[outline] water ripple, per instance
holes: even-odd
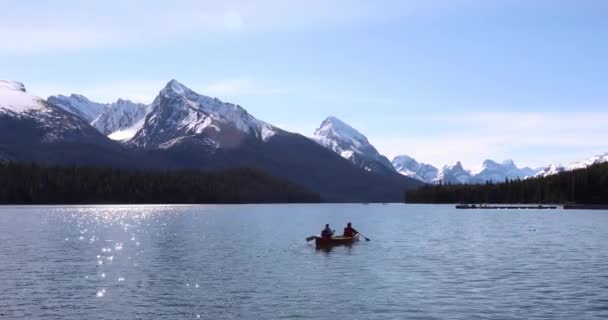
[[[256,206],[98,206],[76,207],[0,207],[0,318],[123,319],[144,318],[167,319],[315,319],[345,317],[361,319],[606,319],[608,313],[608,212],[520,211],[516,214],[456,211],[450,206],[358,205],[260,205]],[[348,247],[337,247],[330,251],[317,250],[302,239],[317,232],[327,222],[337,229],[348,220],[373,240]]]

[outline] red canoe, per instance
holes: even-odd
[[[350,245],[359,240],[359,236],[358,234],[352,237],[338,236],[336,236],[332,237],[327,239],[328,238],[315,237],[315,242],[316,246],[331,246],[346,245]]]

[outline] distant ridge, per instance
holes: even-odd
[[[429,164],[419,163],[414,159],[406,155],[402,155],[394,158],[392,163],[398,172],[406,176],[412,177],[424,182],[434,184],[440,183],[457,184],[482,184],[488,181],[497,182],[502,182],[506,179],[524,179],[533,176],[539,172],[539,169],[533,169],[526,167],[518,169],[513,160],[506,160],[500,163],[492,160],[485,160],[480,168],[474,171],[465,169],[460,161],[452,165],[446,165],[439,169]]]

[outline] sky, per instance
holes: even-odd
[[[520,166],[540,167],[552,163],[569,163],[608,151],[608,1],[569,0],[375,0],[261,0],[257,1],[157,0],[0,0],[0,79],[21,80],[30,93],[40,96],[79,93],[99,102],[110,102],[120,98],[149,103],[169,80],[176,79],[199,93],[242,105],[255,117],[285,129],[310,136],[326,116],[334,115],[361,131],[387,157],[405,154],[438,167],[461,160],[464,166],[473,169],[486,159],[512,159]]]

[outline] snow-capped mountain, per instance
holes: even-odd
[[[53,105],[38,97],[28,94],[23,83],[12,81],[0,80],[0,115],[6,123],[0,129],[6,129],[11,130],[8,121],[26,123],[30,126],[32,136],[22,137],[20,139],[34,138],[39,142],[52,142],[86,136],[95,136],[90,129],[92,129],[84,120]],[[5,137],[14,135],[14,132],[0,134]],[[25,127],[14,129],[25,129]]]
[[[141,168],[146,166],[137,155],[106,137],[94,128],[84,119],[27,92],[24,85],[18,82],[10,81],[0,81],[0,158],[5,160],[55,164],[71,165],[75,164],[84,165],[128,167],[136,167]],[[150,157],[146,157],[147,163],[155,163]]]
[[[48,109],[40,98],[30,95],[26,91],[25,86],[20,82],[4,80],[0,80],[0,112],[17,116],[23,116],[34,111],[36,111]]]
[[[282,130],[255,118],[239,105],[223,102],[218,99],[205,96],[197,93],[175,80],[171,80],[160,92],[149,108],[149,112],[142,123],[128,143],[137,147],[165,149],[189,141],[194,141],[213,148],[233,148],[239,146],[244,139],[251,138],[266,141]]]
[[[48,97],[47,101],[86,120],[99,131],[105,135],[115,140],[120,140],[134,136],[128,134],[130,128],[142,121],[145,116],[148,112],[148,105],[136,103],[126,100],[120,99],[113,103],[105,104],[94,102],[81,95],[73,94],[69,96],[60,95]]]
[[[574,170],[578,169],[582,169],[592,165],[601,163],[608,162],[608,153],[603,153],[605,154],[596,155],[588,159],[581,161],[572,163],[568,165],[555,164],[551,164],[535,175],[537,177],[543,177],[552,175],[557,174],[561,172]]]
[[[588,159],[582,161],[576,162],[567,167],[568,170],[572,170],[585,168],[592,165],[601,163],[608,162],[608,153],[603,153],[605,154],[596,155]]]
[[[333,151],[357,166],[367,171],[386,174],[387,173],[391,174],[397,172],[389,160],[378,152],[369,142],[365,136],[352,127],[335,117],[330,116],[323,121],[320,126],[314,133],[312,139],[319,144]]]
[[[533,176],[539,171],[526,167],[522,168],[518,168],[512,160],[505,160],[501,164],[489,159],[484,161],[481,168],[471,172],[472,176],[472,182],[479,183],[484,183],[488,181],[497,182],[503,182],[507,179],[524,179],[524,178]]]
[[[288,132],[255,118],[240,106],[196,93],[173,79],[160,92],[152,104],[142,124],[133,137],[123,142],[135,149],[160,153],[184,166],[209,169],[243,167],[255,168],[279,177],[302,185],[320,193],[327,199],[343,201],[399,201],[403,195],[403,191],[419,185],[416,180],[400,176],[396,172],[390,176],[371,174],[352,165],[333,152],[299,134]]]
[[[446,184],[466,184],[471,182],[472,176],[470,171],[464,169],[460,161],[459,160],[456,164],[443,166],[439,172],[436,177],[432,182],[434,183],[438,183],[440,182]]]
[[[51,96],[46,99],[49,103],[59,107],[84,119],[90,123],[94,120],[103,112],[107,105],[90,101],[89,99],[84,96],[76,94],[72,94],[68,96],[63,95]]]
[[[395,168],[400,174],[417,179],[421,181],[430,183],[435,180],[439,172],[437,168],[429,164],[421,163],[418,162],[414,159],[406,155],[396,156],[392,161],[392,163]]]
[[[464,168],[460,161],[453,165],[448,165],[444,166],[439,170],[433,166],[428,164],[419,163],[414,159],[408,156],[402,155],[395,158],[392,163],[400,174],[411,177],[427,183],[449,183],[453,184],[482,183],[489,181],[498,182],[502,182],[506,179],[522,179],[533,176],[540,171],[526,167],[522,168],[518,168],[512,160],[506,160],[501,163],[491,160],[485,160],[480,168],[476,170],[468,170]]]
[[[568,170],[565,166],[557,164],[550,164],[550,165],[544,168],[539,172],[534,175],[536,177],[544,177],[560,173]]]
[[[149,111],[149,106],[144,104],[135,103],[128,100],[119,99],[115,102],[106,106],[103,112],[94,120],[90,123],[97,129],[104,134],[115,140],[121,140],[125,137],[118,134],[118,133],[130,128],[137,124],[138,122],[142,122]]]

